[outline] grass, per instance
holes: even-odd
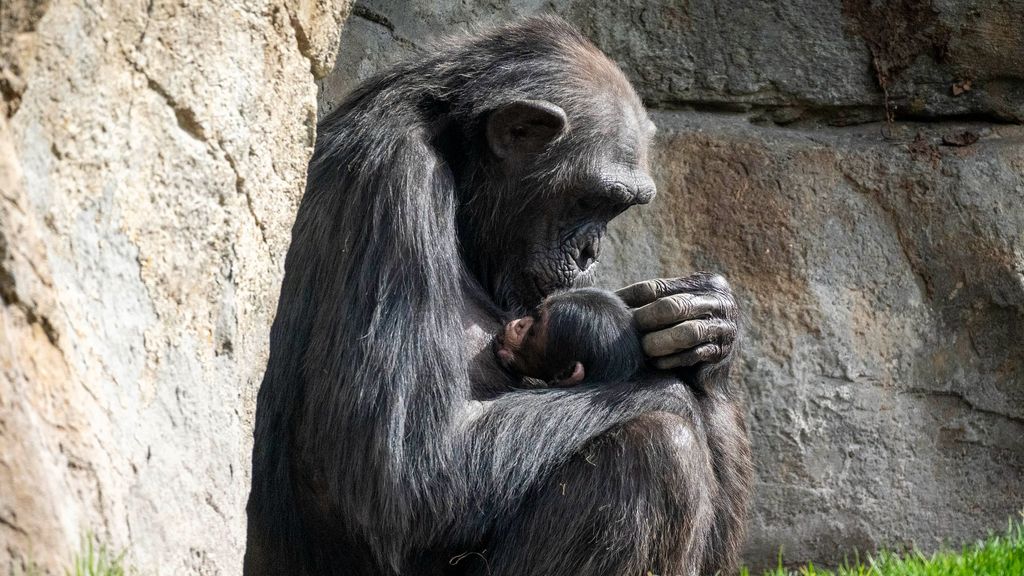
[[[833,570],[820,569],[811,564],[792,570],[783,568],[781,552],[777,568],[763,572],[763,576],[974,576],[978,575],[1009,576],[1024,576],[1024,523],[1012,520],[1005,535],[993,535],[972,545],[965,545],[959,552],[941,551],[929,556],[914,550],[902,555],[886,551],[881,552],[865,561],[846,562]],[[745,568],[740,571],[740,576],[751,576],[750,571]]]
[[[94,544],[94,538],[90,536],[86,538],[81,551],[76,555],[71,568],[66,571],[66,576],[126,576],[127,572],[124,563],[125,552],[113,553],[104,544]]]
[[[959,552],[943,551],[927,556],[917,551],[901,554],[884,551],[870,557],[865,561],[847,562],[832,570],[818,568],[811,564],[795,569],[783,568],[781,551],[777,568],[764,572],[762,576],[977,576],[981,575],[1004,576],[1024,576],[1024,520],[1011,521],[1005,535],[993,535],[972,545],[965,545]],[[66,571],[66,576],[126,576],[134,571],[126,569],[124,560],[125,552],[115,553],[102,544],[96,544],[93,537],[87,537],[71,568]],[[748,569],[744,568],[740,571],[740,576],[752,576]]]

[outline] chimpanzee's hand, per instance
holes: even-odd
[[[738,310],[730,286],[721,275],[701,272],[690,276],[671,279],[655,279],[637,283],[621,289],[616,292],[634,311],[635,320],[642,333],[642,344],[645,352],[659,370],[693,366],[699,364],[718,364],[730,358],[738,332]]]

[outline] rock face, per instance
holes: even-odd
[[[776,2],[510,0],[483,2],[366,0],[359,2],[344,30],[336,70],[321,81],[320,114],[330,111],[353,86],[389,64],[426,48],[429,37],[549,9],[576,23],[626,70],[652,110],[659,129],[655,160],[659,198],[615,221],[603,259],[605,284],[613,287],[644,278],[715,269],[730,278],[747,313],[748,338],[736,370],[739,389],[746,397],[759,478],[745,559],[752,567],[774,564],[781,546],[788,561],[838,562],[853,551],[915,544],[929,551],[944,542],[956,545],[1002,528],[1024,505],[1024,127],[1024,71],[1024,3],[903,0],[896,2],[792,0]]]
[[[773,564],[780,546],[790,561],[837,562],[852,551],[915,544],[929,550],[945,540],[958,544],[1003,528],[1024,500],[1024,127],[947,124],[901,126],[897,137],[882,138],[878,124],[827,131],[753,126],[747,117],[700,113],[659,113],[658,164],[660,195],[649,211],[630,213],[612,232],[611,284],[699,269],[719,270],[731,279],[746,310],[748,334],[737,377],[746,397],[758,479],[746,559],[752,565]],[[941,146],[941,141],[965,133],[986,135],[968,147]]]
[[[357,17],[346,30],[336,72],[323,81],[321,108],[331,108],[350,87],[384,65],[422,49],[429,37],[465,30],[469,26],[551,10],[573,22],[622,66],[650,107],[675,109],[692,107],[715,110],[771,109],[783,122],[802,117],[823,118],[837,124],[885,118],[886,106],[897,116],[934,118],[956,114],[1021,122],[1024,118],[1024,27],[1019,26],[1024,10],[1020,0],[899,0],[888,2],[865,0],[785,0],[767,3],[757,0],[501,0],[486,1],[420,0],[365,0],[353,8]]]
[[[542,10],[555,10],[578,25],[631,74],[660,128],[656,150],[659,199],[617,220],[603,256],[606,285],[709,268],[731,278],[748,315],[748,340],[737,369],[738,388],[746,397],[758,468],[757,494],[746,558],[754,567],[773,562],[780,546],[790,561],[828,562],[876,546],[957,544],[996,529],[1024,505],[1024,131],[1024,35],[1024,4],[1016,0],[783,1],[365,0],[352,9],[334,72],[320,81],[319,112],[326,113],[363,78],[426,47],[427,38]],[[253,412],[293,214],[301,194],[317,118],[314,80],[330,71],[347,0],[154,0],[150,2],[4,0],[0,13],[0,571],[59,573],[87,530],[129,554],[128,561],[146,573],[238,574],[241,566]]]
[[[0,572],[16,574],[30,568],[60,574],[87,531],[129,553],[127,560],[145,573],[239,574],[244,544],[252,418],[293,215],[303,188],[315,132],[316,76],[330,70],[348,4],[346,0],[164,1],[4,0],[0,10],[0,406]]]

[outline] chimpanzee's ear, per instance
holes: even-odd
[[[581,382],[585,378],[585,373],[583,365],[578,360],[573,366],[557,376],[555,380],[551,383],[555,386],[560,387],[566,387],[573,386]]]
[[[536,154],[542,151],[547,145],[556,140],[565,132],[567,125],[567,118],[562,108],[550,102],[537,100],[517,100],[499,107],[490,113],[487,119],[486,134],[490,148],[499,158],[514,158]]]

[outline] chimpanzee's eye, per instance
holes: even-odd
[[[597,208],[598,202],[594,199],[588,196],[583,196],[578,198],[576,202],[577,209],[581,212],[588,212],[593,210]]]

